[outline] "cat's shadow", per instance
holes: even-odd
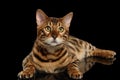
[[[79,65],[80,67],[80,71],[84,73],[85,73],[91,69],[95,64],[96,63],[100,63],[104,65],[112,65],[115,60],[115,58],[111,59],[106,59],[94,57],[88,57],[90,58],[86,58],[82,60],[81,61]],[[65,72],[54,74],[47,74],[43,73],[39,74],[41,73],[35,75],[32,79],[17,79],[20,80],[74,80],[70,78],[69,77],[66,72],[65,70]],[[84,80],[84,78],[80,79],[83,80]]]

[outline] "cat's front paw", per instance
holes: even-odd
[[[18,77],[21,79],[28,78],[32,78],[34,74],[33,72],[22,71],[18,73]]]
[[[26,77],[26,79],[31,78],[34,76],[35,70],[33,69],[34,70],[26,69],[18,73],[18,77],[21,79],[25,79]]]
[[[68,74],[70,78],[76,79],[80,79],[84,76],[83,75],[79,70],[76,70],[72,71],[74,70],[70,71],[69,70]]]

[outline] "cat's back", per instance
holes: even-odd
[[[83,49],[81,48],[88,49],[88,47],[93,47],[94,46],[90,43],[86,41],[73,36],[69,36],[69,38],[67,42],[67,44],[73,46],[77,48],[80,48]],[[90,49],[91,48],[89,48],[89,49]]]

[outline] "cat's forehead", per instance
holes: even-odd
[[[58,25],[59,24],[60,25],[62,23],[61,18],[51,17],[49,17],[49,19],[48,23],[54,25]]]

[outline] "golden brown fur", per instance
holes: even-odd
[[[71,12],[63,17],[62,18],[48,17],[42,10],[38,9],[36,13],[37,31],[37,37],[33,47],[30,54],[23,60],[23,71],[22,71],[17,75],[21,78],[28,78],[33,77],[33,76],[36,72],[37,71],[42,71],[48,73],[57,73],[62,71],[67,70],[70,77],[76,79],[82,78],[83,74],[79,69],[79,65],[75,64],[78,62],[82,59],[91,56],[97,56],[105,58],[113,58],[115,54],[115,52],[110,50],[105,50],[99,49],[87,42],[69,35],[69,27],[72,19],[73,13]]]

